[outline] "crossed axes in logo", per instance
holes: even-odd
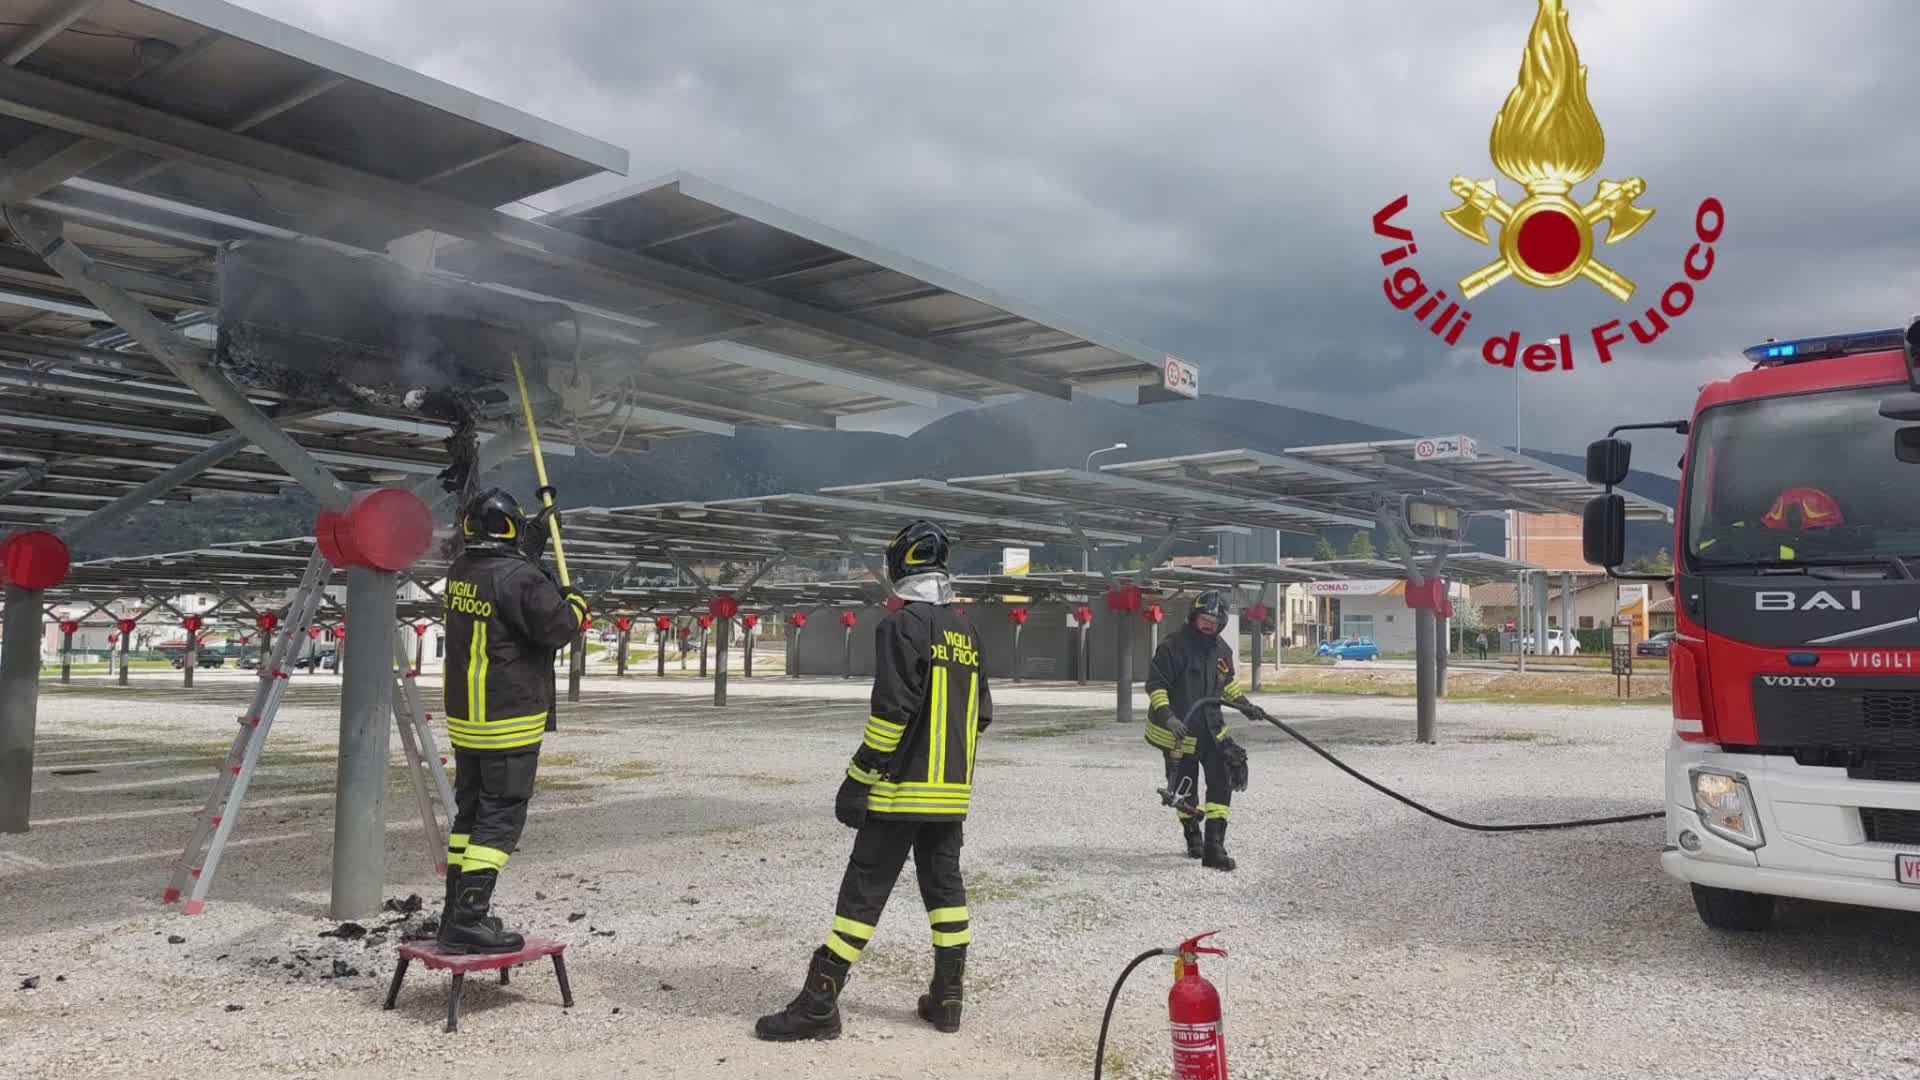
[[[1464,176],[1454,176],[1449,187],[1464,202],[1441,215],[1457,231],[1483,246],[1491,243],[1485,224],[1488,217],[1502,225],[1501,258],[1459,280],[1458,286],[1464,299],[1470,300],[1515,273],[1534,284],[1555,285],[1574,276],[1585,277],[1623,303],[1634,293],[1634,283],[1591,256],[1593,226],[1608,222],[1607,245],[1623,241],[1643,227],[1656,211],[1632,205],[1635,199],[1645,194],[1647,184],[1638,176],[1623,182],[1599,181],[1594,199],[1581,207],[1562,194],[1550,191],[1533,191],[1516,206],[1502,199],[1492,179],[1476,181]],[[1531,269],[1521,260],[1513,231],[1539,213],[1569,218],[1580,232],[1580,257],[1564,272]]]

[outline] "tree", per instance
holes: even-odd
[[[1644,556],[1629,565],[1628,569],[1630,573],[1667,576],[1673,573],[1672,561],[1668,552],[1663,546],[1654,556]]]
[[[1313,556],[1314,560],[1327,561],[1337,558],[1335,550],[1328,538],[1323,534],[1317,534]]]
[[[1364,530],[1356,530],[1349,542],[1346,552],[1347,557],[1359,559],[1369,559],[1377,557],[1372,541],[1370,533]]]

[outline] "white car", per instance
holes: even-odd
[[[1547,631],[1546,656],[1579,654],[1580,644],[1576,635],[1568,634],[1558,628],[1552,628]],[[1529,634],[1523,640],[1523,647],[1529,656],[1537,653],[1533,635]]]

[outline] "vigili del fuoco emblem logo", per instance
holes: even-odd
[[[1388,300],[1399,310],[1407,311],[1449,345],[1455,345],[1473,316],[1464,305],[1510,278],[1534,288],[1554,289],[1585,280],[1622,304],[1633,300],[1636,283],[1597,257],[1596,246],[1621,244],[1643,228],[1657,211],[1639,203],[1649,190],[1644,178],[1601,179],[1583,202],[1575,189],[1602,169],[1606,137],[1587,95],[1587,69],[1580,61],[1561,0],[1540,0],[1514,87],[1495,116],[1488,146],[1495,169],[1522,188],[1522,198],[1508,203],[1494,180],[1454,175],[1449,190],[1462,201],[1438,216],[1474,243],[1494,248],[1497,258],[1457,280],[1458,297],[1449,303],[1443,290],[1430,291],[1411,264],[1398,266],[1382,284]],[[1642,345],[1653,344],[1693,304],[1695,284],[1711,274],[1714,243],[1724,230],[1724,212],[1718,199],[1707,198],[1695,213],[1696,242],[1683,260],[1682,275],[1622,331],[1617,318],[1593,327],[1588,335],[1602,364],[1630,337]],[[1521,347],[1519,331],[1487,338],[1481,352],[1489,365],[1545,372],[1574,368],[1573,335]],[[1412,231],[1393,222],[1410,201],[1404,194],[1374,215],[1374,232],[1400,245],[1381,254],[1382,265],[1393,266],[1418,252]]]

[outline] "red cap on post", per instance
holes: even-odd
[[[1164,608],[1160,604],[1155,604],[1145,608],[1143,615],[1147,621],[1157,624],[1163,621],[1165,614]]]
[[[843,626],[850,628],[856,624],[858,619],[857,613],[851,610],[846,610],[841,613],[840,620]]]
[[[738,610],[738,602],[734,597],[727,595],[721,595],[716,597],[711,601],[709,611],[714,619],[731,620]]]
[[[107,639],[110,645],[118,643],[120,636],[117,632],[109,632]]]
[[[806,625],[808,617],[806,612],[800,611],[795,611],[789,615],[789,620],[792,625],[797,628],[802,628]]]
[[[408,491],[395,488],[384,488],[357,495],[345,512],[322,510],[316,519],[316,540],[325,558],[336,566],[361,567],[386,572],[397,572],[412,566],[432,543],[432,514],[422,499]]]
[[[0,582],[36,592],[44,591],[60,584],[68,574],[71,563],[68,547],[58,536],[43,530],[31,530],[12,534],[0,543]]]
[[[748,613],[741,616],[740,621],[745,628],[751,629],[757,626],[760,620],[757,614]]]
[[[321,627],[309,627],[307,631],[310,640],[318,640],[322,633]]]
[[[1008,618],[1017,625],[1022,625],[1028,620],[1029,614],[1027,609],[1023,607],[1014,607],[1008,611]]]
[[[1247,614],[1250,620],[1257,624],[1264,622],[1268,614],[1268,608],[1263,604],[1257,603],[1247,607]]]
[[[72,620],[63,620],[60,624],[60,629],[63,634],[70,635],[77,632],[80,624],[76,621]]]
[[[258,616],[256,620],[256,624],[259,629],[270,632],[278,626],[278,618],[273,612],[267,612]]]
[[[1117,612],[1130,612],[1139,610],[1142,603],[1142,592],[1137,585],[1130,584],[1107,591],[1106,601],[1110,610]]]
[[[633,620],[630,616],[624,615],[616,617],[615,624],[616,628],[622,632],[626,632],[630,630],[633,624]]]
[[[1088,624],[1091,620],[1092,613],[1090,608],[1084,605],[1074,609],[1073,616],[1077,623],[1083,626]]]
[[[116,625],[120,633],[128,635],[132,634],[136,628],[137,624],[135,620],[131,619],[119,619]]]
[[[664,615],[656,617],[655,624],[656,628],[661,631],[666,631],[672,628],[673,622],[671,617]]]
[[[702,629],[708,629],[713,625],[714,617],[711,613],[698,615],[698,623]]]
[[[200,630],[204,624],[202,617],[198,615],[187,615],[182,622],[182,626],[189,632],[196,632]]]
[[[428,631],[428,625],[425,623],[417,623],[412,627],[417,637],[424,637]]]

